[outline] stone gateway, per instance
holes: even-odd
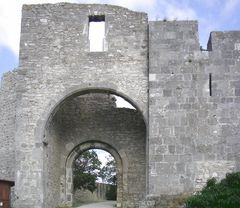
[[[180,194],[191,193],[202,188],[209,178],[214,177],[221,179],[228,172],[240,170],[240,31],[222,32],[212,32],[206,50],[200,49],[198,37],[198,26],[196,21],[149,21],[145,13],[131,11],[118,6],[59,3],[60,4],[23,5],[22,15],[19,68],[3,75],[1,83],[0,95],[0,180],[14,184],[11,200],[14,208],[55,208],[59,206],[72,204],[72,164],[74,159],[84,151],[93,148],[103,149],[111,153],[117,162],[118,185],[117,196],[117,206],[123,208],[165,208],[170,200]],[[94,48],[94,39],[90,34],[92,23],[101,23],[103,33],[92,33],[102,41],[98,48]],[[115,101],[116,96],[120,96],[131,104],[133,108],[118,108]]]

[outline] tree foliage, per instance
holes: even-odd
[[[225,179],[224,179],[219,182],[217,182],[215,178],[210,179],[205,186],[202,191],[197,193],[197,194],[192,196],[187,200],[186,205],[187,208],[240,208],[240,172],[235,172],[237,173],[231,173],[227,174]]]
[[[99,173],[99,177],[101,177],[103,182],[110,184],[116,185],[117,181],[116,174],[116,162],[112,156],[110,156],[106,158],[107,160],[107,162],[105,166],[103,166]]]
[[[96,188],[96,181],[98,177],[98,175],[101,169],[101,163],[96,152],[93,150],[88,150],[81,154],[75,161],[73,165],[73,178],[74,190],[79,189],[87,189],[91,191],[92,193]]]
[[[116,182],[117,184],[116,175],[116,163],[113,157],[109,155],[106,159],[108,159],[106,163],[102,168],[102,164],[98,157],[96,151],[92,150],[88,150],[81,154],[75,161],[73,165],[73,178],[74,190],[81,189],[86,189],[92,192],[95,191],[96,187],[96,182],[100,177],[104,183],[115,185],[113,188],[111,185],[111,189],[109,195],[109,196],[112,200],[116,194]]]

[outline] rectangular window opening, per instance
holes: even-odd
[[[100,52],[105,51],[104,44],[105,46],[105,16],[103,15],[92,15],[94,16],[89,16],[89,34],[90,48],[90,52]]]

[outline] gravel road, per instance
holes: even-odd
[[[79,208],[113,208],[116,203],[116,201],[104,201],[106,202],[101,202],[89,204],[80,206]]]

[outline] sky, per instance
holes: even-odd
[[[115,160],[113,156],[108,152],[104,150],[100,149],[93,149],[97,154],[99,160],[102,164],[101,163],[101,168],[102,168],[106,165],[108,161],[113,160]],[[103,181],[100,177],[99,179],[98,177],[97,182],[103,183],[107,183],[107,181]]]
[[[23,4],[52,3],[62,2],[81,3],[100,3],[116,5],[126,7],[135,11],[140,11],[148,13],[149,20],[161,20],[165,19],[170,20],[198,20],[199,24],[199,34],[200,44],[205,48],[211,31],[219,31],[240,30],[240,0],[0,0],[0,78],[3,73],[18,67],[18,56],[20,36],[21,8]]]

